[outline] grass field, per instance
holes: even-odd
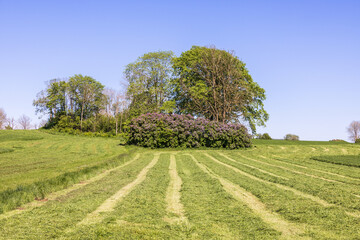
[[[49,182],[46,194],[37,200],[24,199],[24,204],[11,211],[10,198],[3,200],[3,212],[0,216],[0,239],[225,239],[360,239],[360,168],[315,160],[314,156],[324,158],[331,156],[355,156],[360,154],[360,146],[352,144],[321,142],[295,142],[256,140],[253,148],[246,150],[151,150],[121,147],[115,139],[89,138],[48,134],[34,131],[24,132],[16,131],[11,132],[0,132],[0,149],[11,149],[0,154],[0,193],[17,196],[12,189],[22,190],[19,186],[36,186],[37,182],[42,183]],[[50,179],[62,179],[70,171],[77,176],[67,183],[51,183]],[[32,195],[29,187],[26,197]],[[83,173],[80,169],[92,169]]]
[[[360,167],[360,155],[346,155],[348,156],[340,155],[336,155],[332,156],[318,156],[312,157],[312,159],[320,161],[327,162],[335,164],[344,165],[349,166]]]

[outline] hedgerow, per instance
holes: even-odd
[[[178,148],[176,147],[189,148],[207,147],[216,148],[225,148],[229,149],[246,148],[251,146],[251,137],[248,133],[246,127],[240,124],[225,124],[200,118],[196,119],[190,115],[167,114],[155,113],[148,113],[133,119],[132,120],[129,125],[129,133],[128,144],[131,144],[145,147],[156,148]]]

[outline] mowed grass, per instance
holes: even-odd
[[[336,155],[334,156],[319,156],[312,157],[312,159],[320,161],[327,162],[335,164],[350,166],[360,167],[360,155],[351,155],[347,156],[341,155]]]
[[[106,171],[94,172],[88,179],[74,185],[70,183],[64,190],[52,192],[45,201],[33,201],[15,210],[0,214],[0,239],[48,239],[52,238],[65,239],[360,239],[360,169],[352,166],[338,165],[311,159],[315,156],[356,155],[360,154],[360,148],[355,144],[307,143],[299,142],[295,144],[268,141],[259,143],[255,141],[256,147],[246,150],[154,150],[138,149],[133,153],[123,157],[116,165],[108,166]],[[81,151],[103,153],[108,139],[84,138],[84,143],[73,148]],[[45,136],[41,139],[26,142],[41,141],[47,138],[54,138],[58,145],[41,143],[53,149],[71,148],[63,140],[72,141],[74,146],[80,138],[65,136]],[[18,152],[11,153],[3,153],[1,157]],[[93,146],[91,141],[96,141],[97,145]],[[106,145],[110,148],[118,146]]]
[[[0,213],[14,208],[37,197],[38,198],[44,198],[46,194],[66,187],[82,179],[86,179],[104,169],[115,166],[124,161],[124,156],[129,153],[129,149],[119,146],[119,142],[115,139],[109,139],[78,137],[62,135],[52,135],[45,132],[35,131],[0,131]]]

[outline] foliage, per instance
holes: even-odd
[[[92,78],[88,76],[84,76],[80,75],[75,75],[69,79],[68,85],[69,87],[69,92],[72,96],[71,99],[75,102],[71,104],[73,108],[71,111],[76,114],[74,116],[80,116],[80,122],[81,120],[80,126],[82,129],[82,120],[89,118],[94,115],[98,113],[103,105],[104,96],[102,90],[103,92],[104,87],[101,83]]]
[[[272,139],[268,133],[263,133],[265,134],[257,134],[257,139],[272,140]]]
[[[292,134],[287,134],[284,138],[284,140],[297,141],[299,140],[299,136]]]
[[[329,140],[329,142],[339,142],[348,143],[344,140],[340,139],[331,139],[333,140]]]
[[[173,82],[174,94],[174,98],[177,104],[177,111],[180,113],[190,114],[225,123],[232,122],[238,122],[240,119],[247,122],[255,134],[257,125],[264,125],[268,118],[268,114],[263,107],[263,102],[265,99],[265,91],[254,81],[246,68],[244,63],[237,58],[233,53],[214,48],[200,47],[194,46],[179,57],[174,59],[174,68],[176,76]]]
[[[224,148],[233,149],[250,147],[251,143],[250,136],[244,126],[239,124],[225,124],[200,118],[194,119],[191,115],[164,114],[154,113],[152,114],[148,113],[133,119],[129,125],[129,138],[128,143],[140,146],[155,148],[163,148],[170,147],[174,148],[178,147],[191,148],[203,147]]]
[[[355,142],[356,144],[360,144],[360,138],[359,138],[355,140]]]
[[[75,75],[68,80],[69,81],[56,79],[50,81],[46,89],[40,92],[32,104],[36,107],[36,112],[39,113],[49,114],[50,118],[47,127],[54,127],[58,122],[60,117],[65,115],[73,118],[80,117],[80,128],[82,128],[82,123],[83,119],[87,119],[97,114],[103,106],[104,96],[102,92],[104,87],[101,83],[88,76],[85,76],[81,75]]]
[[[160,51],[156,52],[152,52],[145,54],[137,59],[136,61],[127,65],[125,71],[125,77],[128,82],[127,95],[131,102],[130,107],[130,113],[131,117],[135,117],[141,114],[151,112],[160,112],[163,106],[169,99],[171,93],[170,82],[173,72],[172,64],[173,54],[171,51]]]

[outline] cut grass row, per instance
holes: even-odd
[[[336,155],[334,156],[315,156],[311,158],[318,161],[319,161],[336,164],[341,165],[356,167],[359,167],[360,169],[360,155]]]
[[[50,201],[42,206],[19,215],[13,216],[7,219],[0,220],[0,237],[20,238],[25,236],[29,239],[54,237],[59,238],[84,239],[113,238],[151,239],[186,238],[237,238],[241,236],[245,238],[256,237],[262,239],[275,238],[280,234],[267,226],[244,205],[229,196],[222,188],[220,183],[203,173],[200,169],[194,168],[194,162],[181,155],[182,160],[176,160],[180,164],[179,177],[184,178],[181,193],[181,200],[184,207],[185,214],[189,216],[189,223],[184,224],[168,223],[167,218],[173,216],[168,210],[166,198],[167,190],[170,183],[169,169],[169,154],[162,154],[157,164],[150,170],[145,180],[125,197],[113,211],[103,213],[102,222],[89,225],[84,224],[78,225],[89,213],[93,212],[113,195],[136,178],[132,177],[137,175],[134,171],[124,176],[124,171],[136,168],[139,173],[139,164],[142,160],[142,168],[149,163],[150,156],[143,155],[140,161],[130,164],[116,174],[112,174],[100,182],[94,183],[73,192],[54,201]],[[119,187],[118,180],[127,178],[127,183]]]
[[[137,175],[149,162],[149,158],[145,156],[138,161],[134,161],[126,166],[111,173],[99,180],[91,183],[83,187],[61,196],[52,201],[49,201],[44,205],[14,216],[0,220],[0,237],[3,239],[11,238],[12,239],[20,239],[25,237],[28,239],[47,239],[62,236],[66,230],[71,228],[83,219],[117,191],[134,180]]]
[[[249,167],[246,174],[233,170],[247,167],[225,158],[229,151],[205,153],[198,151],[187,151],[187,155],[171,153],[161,153],[158,161],[154,162],[154,153],[141,154],[139,161],[135,161],[100,180],[87,185],[40,207],[0,221],[0,237],[20,238],[26,236],[30,239],[47,238],[96,239],[103,238],[126,239],[182,239],[186,238],[197,239],[276,239],[280,238],[291,239],[311,238],[316,239],[354,239],[360,234],[358,218],[347,215],[343,207],[334,205],[328,206],[273,184],[267,184],[276,177]],[[182,182],[181,188],[176,190],[181,195],[176,202],[182,204],[182,212],[188,221],[169,221],[169,219],[180,216],[169,209],[169,188],[174,185],[170,162],[176,158],[176,171]],[[98,220],[88,224],[78,224],[105,204],[120,192],[124,193],[124,189],[128,189],[127,193],[110,204],[110,211],[97,211]],[[270,178],[260,181],[248,176],[256,173],[259,179]],[[33,221],[30,225],[26,220]],[[146,169],[146,175],[142,174]]]
[[[329,204],[334,204],[345,208],[350,211],[354,210],[357,211],[360,209],[360,202],[353,196],[360,192],[359,180],[341,179],[344,181],[327,181],[330,180],[334,180],[331,178],[339,178],[341,177],[329,175],[324,180],[321,172],[320,176],[316,175],[308,169],[295,169],[289,165],[285,170],[282,165],[269,159],[265,159],[258,157],[258,159],[253,158],[243,158],[243,154],[239,154],[234,152],[228,152],[225,154],[238,162],[231,161],[215,152],[211,154],[223,162],[231,166],[235,167],[256,177],[272,183],[280,184],[316,197],[323,200]],[[248,169],[240,163],[244,162],[260,169],[266,170],[280,176],[288,178],[290,180],[285,180],[281,178],[277,178],[252,169]]]
[[[210,159],[205,154],[193,154],[199,161],[210,169],[216,174],[223,177],[250,192],[257,197],[273,212],[279,213],[282,217],[288,221],[306,224],[306,232],[305,236],[310,236],[314,238],[327,239],[351,239],[359,233],[359,219],[348,215],[342,207],[332,206],[324,206],[313,200],[308,198],[302,197],[290,191],[278,188],[274,185],[270,184],[265,184],[260,181],[255,181],[247,176],[236,174],[230,168],[220,164]],[[218,157],[222,161],[226,161],[225,160]]]
[[[45,198],[49,193],[63,189],[73,184],[93,176],[104,170],[114,167],[126,161],[126,157],[132,153],[135,149],[118,146],[118,142],[113,139],[94,139],[82,137],[64,136],[56,136],[37,131],[0,131],[0,149],[7,149],[7,151],[0,155],[0,213],[13,209],[36,198],[41,199]]]

